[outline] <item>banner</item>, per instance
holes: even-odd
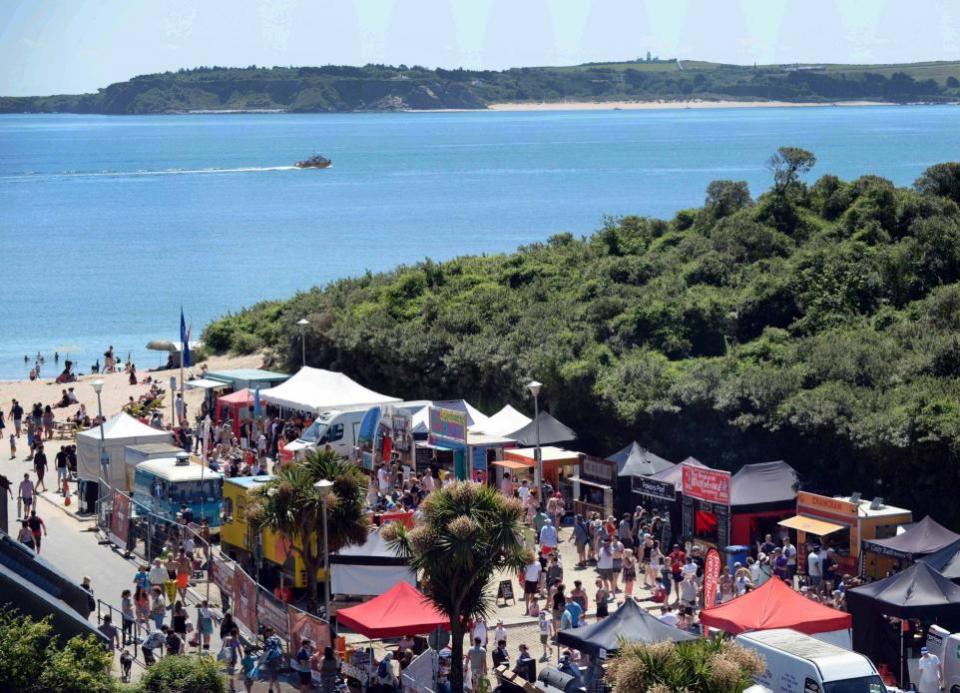
[[[289,625],[284,603],[278,601],[270,595],[261,590],[258,596],[256,610],[259,623],[262,627],[271,627],[277,635],[285,640],[289,640]]]
[[[730,489],[731,475],[729,471],[716,470],[690,466],[682,464],[682,492],[685,497],[698,499],[723,505],[730,505]]]
[[[721,568],[721,559],[719,553],[715,548],[709,549],[705,558],[704,573],[704,584],[703,591],[705,608],[710,608],[716,605],[718,585]]]
[[[644,476],[635,475],[631,477],[631,488],[633,492],[639,494],[670,501],[676,500],[676,490],[673,484]]]
[[[130,498],[118,491],[114,491],[113,496],[113,502],[109,533],[111,541],[122,548],[126,548],[129,534],[129,522],[131,514]]]
[[[258,633],[256,601],[258,589],[253,580],[243,570],[234,570],[233,605],[234,618],[252,633]]]
[[[322,653],[326,646],[332,645],[329,626],[326,622],[288,604],[287,609],[289,639],[290,645],[289,650],[292,654],[298,652],[303,639],[310,639],[314,644],[316,649]]]
[[[431,442],[436,438],[466,446],[467,426],[467,413],[455,410],[430,407],[429,412],[429,431]]]
[[[228,562],[218,555],[213,555],[210,567],[210,575],[211,579],[218,587],[222,591],[232,596],[234,588],[234,576],[235,570],[233,562]]]

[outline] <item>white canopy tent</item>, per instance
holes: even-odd
[[[406,560],[398,557],[380,533],[381,528],[372,528],[364,545],[346,547],[330,557],[331,569],[331,591],[335,594],[343,594],[361,596],[376,596],[384,593],[393,587],[398,581],[404,581],[416,588],[416,572],[408,565]]]
[[[355,409],[383,404],[400,402],[400,399],[373,391],[357,383],[344,374],[305,366],[288,380],[277,386],[259,391],[262,399],[276,406],[316,413],[326,410],[341,409]]]
[[[532,422],[532,419],[524,415],[508,404],[498,412],[479,424],[470,427],[470,431],[500,437],[507,437],[511,433],[517,431]]]
[[[109,466],[104,475],[104,480],[113,488],[129,493],[129,487],[126,470],[125,447],[152,443],[174,443],[171,432],[155,429],[124,413],[120,412],[103,423],[103,448],[109,458]],[[86,481],[97,481],[100,475],[99,453],[100,449],[100,426],[95,426],[77,435],[77,449],[78,479]]]

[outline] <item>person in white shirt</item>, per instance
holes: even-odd
[[[790,580],[792,581],[797,569],[797,551],[790,541],[789,537],[785,537],[783,540],[783,552],[787,559],[787,573]]]
[[[526,612],[524,615],[528,615],[531,607],[531,602],[537,598],[540,576],[542,569],[540,562],[535,558],[524,568],[524,592]]]
[[[509,472],[504,472],[503,477],[501,481],[500,487],[501,493],[508,497],[512,497],[513,493],[514,485]]]
[[[378,483],[379,489],[381,494],[387,495],[390,490],[390,475],[388,470],[386,464],[382,464],[377,472]]]
[[[25,472],[23,481],[20,482],[18,492],[18,500],[17,518],[21,518],[21,505],[23,506],[22,515],[28,515],[34,500],[35,490],[33,482],[29,478],[29,474]]]
[[[422,477],[421,484],[424,490],[429,493],[435,490],[435,483],[434,479],[430,470],[427,470]]]
[[[821,590],[822,580],[822,570],[821,559],[818,550],[819,547],[815,547],[807,554],[807,573],[814,591],[819,594]]]
[[[673,612],[671,605],[664,605],[662,608],[662,613],[658,620],[670,626],[676,627],[679,621],[677,614]]]
[[[527,479],[523,479],[519,488],[518,493],[521,501],[526,502],[530,495],[530,491]]]
[[[495,642],[501,642],[499,641],[507,642],[507,637],[505,627],[502,619],[497,621],[497,625],[495,631]]]
[[[928,648],[922,647],[918,666],[920,673],[920,680],[917,689],[919,693],[939,693],[941,686],[940,682],[942,674],[940,668],[941,663],[939,657],[929,652]]]

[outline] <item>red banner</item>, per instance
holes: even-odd
[[[111,540],[119,546],[126,547],[128,539],[130,514],[130,498],[118,491],[114,491],[113,496],[113,502],[110,528]]]
[[[682,477],[682,492],[684,496],[722,505],[730,505],[730,494],[731,472],[697,467],[683,464]]]
[[[241,570],[235,570],[234,575],[233,596],[232,594],[234,618],[255,635],[258,631],[256,602],[257,594],[257,587],[253,580]]]
[[[290,642],[290,653],[298,652],[303,639],[310,639],[318,651],[322,653],[324,648],[332,644],[329,626],[326,622],[314,616],[288,605],[288,611]]]
[[[704,587],[703,589],[705,608],[710,608],[716,605],[719,577],[721,569],[721,560],[719,552],[716,549],[710,548],[705,558],[704,573]]]

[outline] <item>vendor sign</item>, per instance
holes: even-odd
[[[731,472],[691,466],[683,463],[682,478],[682,492],[685,497],[698,499],[711,503],[729,506],[730,500]]]
[[[461,411],[441,408],[429,407],[429,430],[431,441],[436,438],[448,442],[458,443],[466,446],[467,422],[467,414]]]
[[[298,652],[304,639],[311,640],[319,652],[323,652],[324,648],[332,644],[329,626],[326,622],[288,604],[287,611],[288,626],[291,652]]]
[[[676,490],[674,484],[643,476],[635,475],[631,477],[631,489],[635,493],[655,498],[671,501],[676,500]]]

